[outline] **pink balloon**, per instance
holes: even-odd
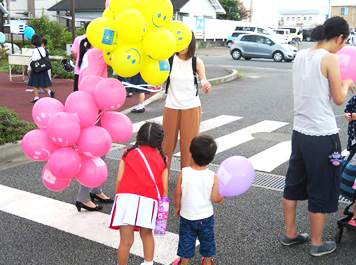
[[[49,168],[48,164],[46,164],[42,172],[42,180],[44,184],[48,189],[52,191],[57,192],[61,191],[67,188],[72,182],[73,178],[69,179],[65,179],[57,178],[53,175],[49,169]]]
[[[219,167],[217,173],[219,184],[219,191],[220,195],[225,196],[237,196],[242,194],[248,190],[251,186],[254,180],[255,175],[255,171],[251,162],[247,158],[240,156],[232,156],[223,161]]]
[[[80,137],[77,143],[79,152],[91,158],[98,157],[105,155],[110,149],[112,144],[112,140],[110,135],[104,128],[97,126],[92,126],[86,128],[82,130]]]
[[[80,135],[81,127],[80,129],[79,119],[76,114],[69,113],[63,112],[59,112],[51,117],[48,123],[47,128],[47,133],[50,140],[57,145],[63,147],[75,145],[78,140]]]
[[[133,132],[133,126],[131,120],[124,114],[117,112],[109,111],[104,114],[100,120],[101,124],[101,126],[109,132],[112,138],[113,143],[114,142],[125,142],[129,140],[132,136]]]
[[[56,149],[50,157],[48,161],[48,165],[50,170],[55,177],[63,179],[74,178],[79,171],[81,166],[81,160],[80,156],[77,151],[71,148],[67,147]]]
[[[39,130],[33,130],[29,132],[23,137],[22,144],[22,148],[24,152],[27,156],[33,160],[38,161],[47,161],[52,153],[59,147],[52,143],[48,137],[47,132],[43,130],[37,129]]]
[[[64,112],[64,107],[62,103],[56,99],[48,97],[44,97],[46,98],[42,98],[36,102],[32,109],[32,117],[35,123],[38,127],[42,129],[46,129],[47,128],[47,124],[50,118],[55,114],[59,112]]]
[[[89,158],[85,156],[81,155],[82,161],[82,166],[80,171],[77,175],[76,177],[79,183],[86,187],[91,188],[95,188],[101,186],[106,181],[108,174],[108,169],[104,161],[100,158],[99,157],[95,158]]]
[[[125,102],[126,98],[126,91],[124,86],[119,80],[112,78],[107,78],[98,83],[94,91],[94,95],[96,103],[97,103],[99,108],[105,110],[115,110],[117,109]]]
[[[110,0],[106,0],[105,4],[105,8],[108,8],[110,4]]]
[[[339,60],[341,79],[344,80],[351,78],[355,83],[356,79],[356,47],[353,47],[349,46],[343,48],[338,52],[336,54]]]
[[[99,76],[95,75],[89,75],[85,77],[84,77],[79,85],[79,91],[83,91],[88,93],[92,95],[94,98],[94,90],[96,86],[99,82],[103,80],[103,78]]]
[[[68,113],[72,113],[77,114],[78,117],[80,122],[80,126],[83,127],[94,126],[96,122],[98,115],[98,109],[95,101],[92,96],[88,93],[83,91],[78,91],[71,93],[68,97],[65,103],[65,111]]]

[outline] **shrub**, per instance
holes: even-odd
[[[25,134],[30,131],[37,128],[35,124],[22,120],[18,120],[18,114],[9,109],[4,107],[0,107],[0,144],[15,142],[22,139]]]
[[[65,71],[62,67],[60,62],[58,61],[51,61],[52,65],[52,71],[51,69],[52,78],[63,79],[74,79],[74,74],[73,72],[69,73]]]

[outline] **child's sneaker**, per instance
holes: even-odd
[[[356,218],[352,218],[348,223],[348,225],[350,225],[356,227]]]
[[[290,238],[285,235],[284,235],[280,241],[282,245],[286,246],[290,246],[295,244],[304,243],[308,241],[309,239],[309,235],[305,233],[301,234],[298,235],[298,236],[294,238]]]
[[[180,258],[178,258],[174,260],[173,265],[179,265],[180,263]]]
[[[311,246],[310,253],[312,256],[316,256],[316,257],[324,255],[331,253],[336,250],[336,243],[332,241],[327,241],[321,246]]]

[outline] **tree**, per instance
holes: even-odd
[[[247,10],[241,0],[220,0],[221,5],[222,5],[226,12],[226,14],[219,14],[218,17],[219,19],[232,20],[237,20],[239,21],[244,19],[248,19],[250,16],[250,10]]]

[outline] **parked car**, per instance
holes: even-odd
[[[258,25],[254,24],[250,25],[252,24],[249,22],[239,22],[240,25],[236,26],[235,31],[248,31],[254,33],[267,35],[272,36],[279,40],[280,43],[288,43],[288,41],[286,37],[276,34],[271,28]]]
[[[303,29],[302,31],[303,37],[303,41],[308,41],[308,42],[312,41],[312,39],[310,35],[313,29]]]
[[[303,38],[302,29],[299,27],[295,27],[289,26],[291,27],[285,26],[279,28],[285,29],[289,29],[292,36],[292,42],[294,42],[298,36],[301,39],[299,40],[303,40]]]
[[[273,31],[277,34],[282,36],[287,39],[287,42],[290,43],[292,42],[292,35],[290,34],[290,30],[288,29],[273,29]]]
[[[252,32],[248,31],[234,31],[231,36],[226,39],[226,43],[227,47],[229,47],[230,48],[232,44],[236,39],[239,35],[244,34],[252,34]]]
[[[295,57],[298,51],[297,48],[291,45],[278,43],[278,40],[272,37],[261,34],[243,34],[238,37],[231,47],[230,50],[231,55],[234,60],[239,60],[242,56],[245,60],[249,60],[252,58],[261,58],[272,59],[277,62],[281,62],[283,60],[286,62],[291,62]]]

